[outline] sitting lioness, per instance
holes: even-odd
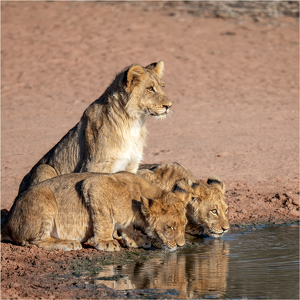
[[[139,167],[138,174],[148,181],[167,191],[172,191],[179,182],[185,181],[187,184],[181,186],[191,193],[191,199],[187,205],[186,215],[187,217],[188,223],[186,227],[186,232],[195,235],[206,235],[218,238],[220,237],[229,230],[229,224],[227,216],[228,207],[224,200],[225,185],[219,177],[215,176],[211,176],[206,182],[196,179],[194,175],[187,169],[179,163],[170,163],[168,164],[144,164]]]
[[[9,240],[21,245],[35,245],[46,250],[52,250],[61,249],[65,251],[82,249],[81,243],[92,241],[96,249],[107,251],[119,251],[120,247],[117,240],[119,232],[128,247],[140,247],[149,248],[151,244],[146,236],[135,236],[133,225],[139,228],[152,237],[160,239],[165,248],[173,250],[178,246],[182,246],[186,243],[184,236],[186,223],[185,212],[186,203],[190,200],[190,194],[179,188],[175,188],[174,192],[167,192],[151,184],[140,176],[126,172],[121,172],[114,174],[103,174],[82,172],[63,175],[50,179],[33,186],[16,198],[1,230],[1,241]]]
[[[162,119],[168,114],[171,104],[164,90],[164,85],[161,79],[164,69],[164,62],[150,64],[146,68],[136,64],[126,68],[116,76],[114,80],[101,97],[92,103],[85,111],[78,124],[67,133],[49,152],[44,155],[23,179],[19,188],[19,194],[33,185],[53,177],[64,174],[83,172],[113,173],[124,170],[135,174],[142,159],[147,133],[144,119],[149,115]]]

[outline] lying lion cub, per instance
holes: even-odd
[[[184,180],[186,183],[184,188],[191,193],[191,200],[187,205],[187,209],[186,214],[188,222],[185,232],[196,235],[206,235],[214,237],[220,237],[229,230],[229,225],[227,215],[228,207],[224,200],[225,185],[219,177],[215,176],[208,178],[207,183],[200,180],[196,180],[195,176],[187,169],[178,163],[171,163],[167,164],[145,164],[140,166],[139,169],[138,174],[148,181],[167,191],[172,191],[178,182]]]
[[[115,230],[119,232],[128,247],[142,247],[149,248],[151,244],[146,237],[135,237],[133,226],[139,227],[150,236],[160,239],[166,247],[173,250],[177,246],[183,246],[185,242],[184,234],[186,221],[185,214],[185,207],[190,195],[180,188],[175,189],[174,192],[166,192],[146,181],[141,177],[135,174],[124,172],[120,172],[113,175],[93,173],[76,173],[63,175],[47,180],[32,187],[16,198],[1,231],[1,240],[10,240],[22,245],[35,245],[46,250],[52,250],[61,249],[65,251],[82,249],[81,243],[91,240],[96,249],[107,251],[119,251],[120,247],[118,241],[113,237],[117,236]]]
[[[49,152],[45,154],[23,179],[19,188],[19,194],[33,185],[53,177],[64,174],[84,172],[114,173],[120,171],[127,171],[135,174],[142,159],[147,133],[144,119],[149,115],[162,119],[168,114],[171,104],[164,90],[164,85],[161,79],[164,69],[164,63],[161,61],[147,66],[133,65],[124,69],[114,80],[101,97],[92,103],[85,111],[79,123],[66,134]]]

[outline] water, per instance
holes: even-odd
[[[299,226],[278,226],[249,229],[243,232],[232,230],[230,234],[220,239],[197,239],[196,246],[182,248],[170,253],[164,253],[160,251],[149,251],[152,259],[141,262],[125,265],[106,266],[93,280],[94,284],[103,283],[109,287],[119,290],[126,290],[133,289],[138,293],[150,297],[158,291],[163,292],[170,297],[189,299],[196,298],[228,298],[233,299],[252,298],[286,299],[299,299]]]

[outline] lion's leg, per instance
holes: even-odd
[[[93,226],[94,236],[87,241],[93,244],[97,250],[101,251],[119,251],[120,247],[119,243],[113,238],[115,229],[111,212],[108,206],[109,201],[108,200],[103,193],[98,193],[93,190],[93,187],[89,186],[89,180],[85,180],[83,191],[85,200],[88,204],[91,214],[93,222]],[[101,200],[103,200],[103,204]]]
[[[42,187],[37,191],[36,198],[37,202],[34,207],[29,220],[30,223],[28,224],[31,228],[35,227],[35,232],[32,231],[31,236],[36,238],[31,239],[27,239],[24,244],[31,245],[35,245],[42,249],[47,250],[61,250],[65,251],[78,250],[82,249],[81,243],[76,240],[66,240],[55,238],[51,234],[56,231],[55,219],[58,215],[57,204],[55,197],[53,193],[50,189],[46,187]]]
[[[78,250],[82,249],[82,246],[80,242],[76,240],[65,240],[57,239],[52,237],[48,237],[48,238],[38,241],[31,241],[30,244],[35,245],[42,249],[51,251],[52,250],[61,250],[65,251]]]
[[[38,166],[35,171],[32,175],[31,177],[31,181],[30,186],[34,185],[51,178],[58,176],[58,175],[54,168],[47,164],[42,164]]]
[[[120,250],[120,246],[118,242],[118,241],[113,238],[114,232],[114,225],[108,209],[104,208],[103,210],[97,210],[99,209],[94,210],[93,215],[94,237],[94,245],[97,250],[108,251],[118,251]]]
[[[24,245],[35,245],[46,250],[52,250],[61,249],[67,251],[81,249],[81,244],[75,240],[63,240],[55,238],[57,235],[56,223],[59,212],[56,198],[52,190],[48,186],[38,186],[27,193],[22,194],[14,204],[10,219],[7,225],[9,228],[10,234],[13,240],[19,244]]]
[[[113,232],[114,230],[112,222],[106,222],[102,216],[98,215],[97,220],[94,224],[94,228],[95,236],[94,234],[93,244],[97,250],[102,251],[120,251],[120,246],[118,242],[118,241],[113,238]],[[98,223],[98,222],[102,224],[99,228]]]
[[[122,229],[122,236],[124,239],[128,247],[136,248],[141,247],[146,249],[151,247],[151,243],[146,235],[138,235],[134,230],[133,225],[130,225],[124,229]]]
[[[29,227],[26,232],[30,231],[30,235],[28,235],[26,240],[24,240],[23,244],[31,245],[35,245],[45,250],[58,250],[60,249],[66,251],[74,250],[78,250],[82,249],[81,243],[76,240],[59,239],[53,237],[53,232],[56,232],[56,224],[55,220],[58,215],[58,209],[56,199],[52,191],[47,187],[42,187],[37,190],[36,195],[29,195],[35,197],[36,202],[29,215],[25,215],[27,216],[29,222],[27,226]]]
[[[87,244],[91,244],[89,245],[95,246],[95,238],[96,237],[92,236],[86,241]],[[119,235],[117,230],[116,229],[113,233],[113,238],[117,240],[121,240],[122,238],[123,237]]]

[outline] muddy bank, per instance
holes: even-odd
[[[148,298],[155,299],[162,298],[164,299],[179,295],[178,290],[163,289],[165,290],[129,290],[133,288],[126,284],[121,289],[124,291],[118,291],[101,284],[102,280],[117,280],[123,277],[110,276],[111,272],[105,277],[98,275],[105,266],[112,265],[116,268],[132,263],[137,266],[152,258],[151,252],[161,250],[142,250],[144,249],[132,250],[122,248],[120,252],[108,253],[100,252],[86,244],[83,249],[78,251],[64,252],[60,250],[52,251],[45,251],[35,247],[21,247],[6,243],[1,243],[1,299],[8,299],[18,298],[25,299],[73,299],[130,298]],[[203,239],[187,236],[187,245],[184,247],[199,247],[203,243]],[[241,230],[256,229],[256,225],[241,225],[234,225],[234,231]],[[299,227],[299,222],[298,225],[291,225]]]
[[[155,249],[149,250],[135,250],[122,248],[120,252],[110,253],[100,252],[86,244],[83,249],[78,251],[64,252],[59,250],[55,251],[47,251],[34,247],[23,247],[7,243],[1,243],[1,299],[19,298],[38,299],[65,299],[74,298],[78,299],[123,298],[131,299],[149,297],[153,299],[166,299],[178,295],[177,290],[137,291],[118,291],[108,287],[96,281],[90,282],[91,274],[95,276],[101,270],[103,266],[111,264],[120,266],[129,263],[143,261],[151,258],[151,251],[160,251]],[[226,200],[229,205],[229,218],[231,225],[235,230],[244,228],[249,226],[255,229],[257,225],[265,224],[269,225],[280,224],[298,221],[299,203],[297,205],[297,189],[281,192],[266,192],[254,193],[252,187],[238,183],[226,193]],[[202,240],[198,238],[191,238],[187,235],[187,246],[191,245],[191,240],[195,247],[201,244]],[[124,290],[131,287],[125,285]]]

